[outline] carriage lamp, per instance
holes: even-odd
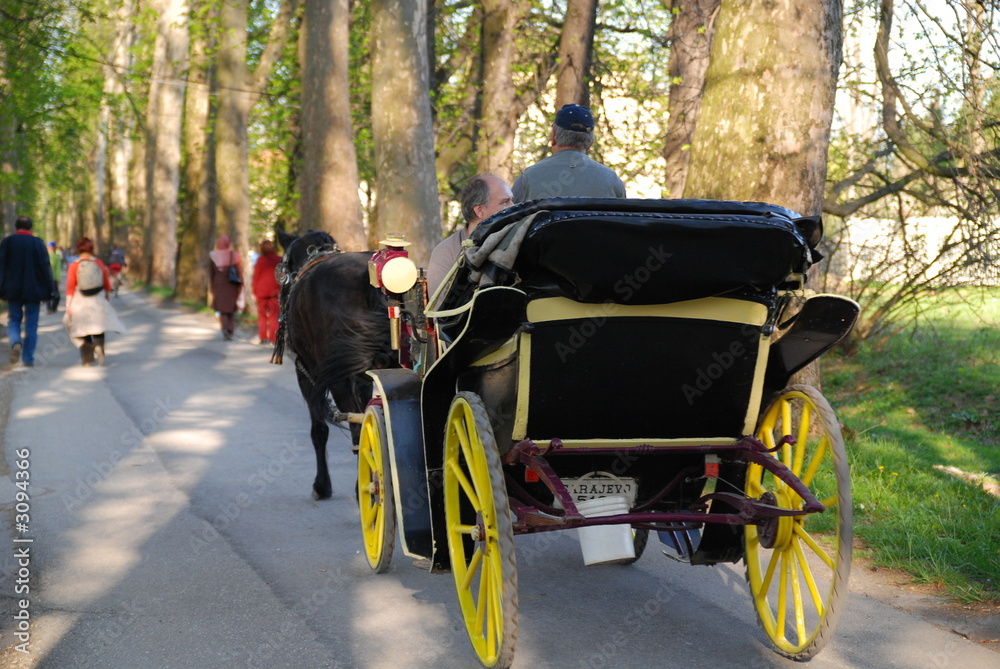
[[[403,294],[415,285],[418,275],[416,264],[408,257],[408,253],[404,248],[411,243],[404,240],[401,235],[388,235],[386,239],[379,241],[380,249],[374,253],[369,261],[369,281],[374,287],[383,289],[390,293],[397,294]]]

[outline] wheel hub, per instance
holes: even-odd
[[[766,549],[782,549],[787,547],[793,532],[794,518],[790,516],[768,518],[758,526],[758,538],[761,546]],[[760,501],[766,504],[786,509],[792,508],[790,496],[785,491],[772,492],[768,491],[761,496]]]
[[[478,512],[476,516],[476,522],[471,529],[470,536],[474,542],[480,542],[485,540],[486,534],[482,512]]]

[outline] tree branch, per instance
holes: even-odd
[[[899,154],[912,165],[921,170],[934,176],[953,178],[962,175],[961,171],[952,167],[942,167],[932,162],[910,143],[905,133],[898,124],[896,104],[897,100],[903,103],[907,110],[907,117],[926,132],[931,132],[915,119],[906,103],[901,91],[891,74],[888,59],[888,46],[893,14],[893,0],[882,0],[879,21],[879,25],[874,52],[877,74],[882,86],[883,106],[882,123],[887,135],[898,148]]]
[[[278,14],[272,23],[267,43],[262,53],[257,66],[248,79],[247,87],[252,91],[250,103],[251,108],[260,97],[265,87],[272,68],[279,58],[287,40],[292,18],[298,9],[298,0],[286,0],[282,4]]]

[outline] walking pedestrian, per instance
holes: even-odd
[[[100,366],[106,362],[105,337],[107,332],[125,332],[126,328],[110,304],[111,286],[109,271],[102,261],[95,256],[93,240],[82,236],[76,243],[78,257],[67,269],[66,309],[63,321],[75,345],[80,349],[82,366],[89,366],[96,361]]]
[[[222,333],[225,340],[232,340],[235,328],[235,314],[243,286],[242,260],[239,254],[230,248],[231,239],[224,235],[217,238],[214,250],[210,252],[210,268],[211,280],[210,285],[212,296],[211,307],[219,314]]]
[[[40,304],[52,298],[56,288],[44,242],[32,234],[33,220],[26,216],[18,216],[15,222],[15,233],[0,241],[0,299],[8,301],[8,336],[10,344],[9,358],[12,365],[23,359],[23,365],[30,367],[34,365],[34,354],[36,346]],[[22,322],[24,327],[22,338]]]
[[[276,253],[273,241],[265,239],[260,242],[259,246],[260,254],[253,267],[252,287],[257,307],[259,340],[261,344],[267,344],[274,343],[278,326],[280,286],[276,278],[275,269],[282,257]]]

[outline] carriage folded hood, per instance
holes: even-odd
[[[820,224],[818,218],[804,218],[787,209],[769,204],[695,200],[640,200],[565,198],[533,201],[505,211],[483,223],[472,235],[474,246],[467,254],[473,276],[483,275],[494,283],[508,283],[516,279],[527,287],[563,295],[582,302],[613,302],[627,304],[656,304],[695,299],[747,288],[769,290],[793,273],[804,272],[814,259],[811,249],[819,239]],[[516,240],[517,249],[504,248],[504,256],[475,254],[499,235]]]

